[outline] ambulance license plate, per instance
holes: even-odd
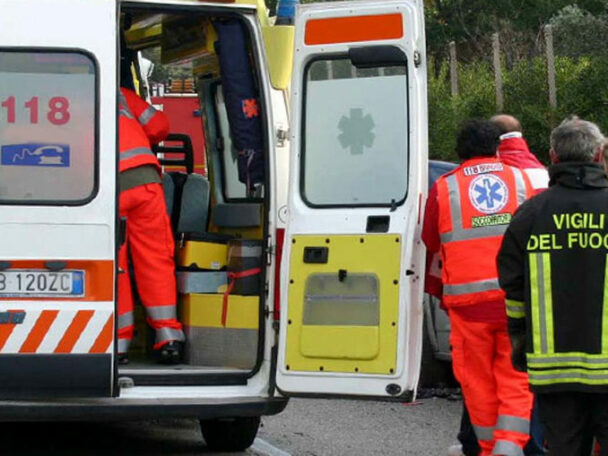
[[[54,272],[50,271],[30,270],[6,270],[0,272],[0,297],[18,297],[22,296],[37,297],[65,296],[76,297],[84,295],[84,279],[85,275],[84,271],[75,270]]]

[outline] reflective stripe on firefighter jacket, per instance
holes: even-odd
[[[447,308],[471,305],[504,298],[504,294],[497,283],[496,255],[499,249],[503,234],[517,207],[533,194],[530,182],[521,170],[503,164],[494,157],[482,157],[468,160],[451,172],[441,177],[437,182],[437,198],[439,209],[439,220],[438,225],[441,242],[443,301]]]
[[[119,171],[122,172],[137,167],[145,165],[154,165],[160,173],[161,170],[160,165],[157,158],[151,149],[150,142],[144,130],[129,108],[121,90],[119,101]]]
[[[608,179],[601,165],[593,163],[560,163],[550,168],[551,185],[549,189],[528,201],[518,212],[506,232],[498,257],[500,283],[506,293],[506,307],[509,331],[513,345],[513,361],[516,368],[528,371],[532,391],[539,393],[579,392],[608,393]]]

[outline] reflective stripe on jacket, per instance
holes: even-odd
[[[121,88],[119,99],[119,171],[122,172],[137,167],[145,165],[154,165],[160,173],[161,168],[157,158],[151,149],[150,142],[146,134],[127,104]]]
[[[534,193],[527,177],[519,169],[502,164],[497,158],[483,157],[468,160],[453,171],[440,178],[437,182],[439,213],[439,232],[441,239],[441,248],[443,292],[443,301],[447,308],[477,304],[493,300],[504,299],[504,294],[498,285],[496,262],[496,257],[504,233],[516,208]]]

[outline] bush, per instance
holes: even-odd
[[[442,64],[437,71],[434,63],[431,62],[429,73],[429,153],[431,158],[457,162],[458,159],[454,151],[456,134],[461,124],[465,121],[472,118],[487,118],[495,112],[495,98],[493,73],[487,64],[480,62],[459,66],[459,95],[452,97],[449,79],[449,68],[446,63]]]
[[[512,70],[504,73],[504,89],[505,107],[504,111],[515,116],[521,121],[526,139],[531,149],[541,161],[548,163],[548,138],[551,127],[551,114],[548,102],[547,68],[544,60],[540,58],[535,58],[529,61],[520,61],[513,66]]]
[[[597,123],[604,132],[608,133],[608,88],[605,83],[608,72],[608,57],[595,55],[578,58],[560,57],[556,58],[557,111],[552,111],[549,106],[546,61],[541,57],[515,63],[510,71],[503,69],[503,81],[504,111],[519,118],[524,128],[524,134],[532,150],[544,163],[548,163],[549,137],[551,130],[564,118],[574,114]],[[496,113],[493,69],[483,61],[459,67],[459,95],[455,97],[450,96],[449,71],[447,64],[442,64],[437,71],[434,62],[429,67],[429,138],[431,158],[452,161],[458,161],[454,151],[456,133],[459,125],[469,118],[488,118]]]

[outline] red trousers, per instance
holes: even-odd
[[[118,279],[118,353],[126,353],[134,332],[133,299],[128,263],[129,253],[132,261],[139,296],[146,310],[148,323],[155,331],[155,350],[172,341],[185,341],[181,325],[176,318],[176,288],[174,254],[174,243],[169,219],[167,214],[162,184],[152,183],[135,187],[120,193],[119,216],[127,218],[126,240],[119,252],[119,266],[122,272]]]
[[[533,395],[529,390],[527,374],[514,370],[511,361],[511,345],[505,322],[490,323],[465,320],[455,312],[450,312],[452,356],[454,374],[460,383],[467,408],[481,448],[481,456],[494,455],[523,456],[523,448],[529,439],[529,428],[533,399]]]

